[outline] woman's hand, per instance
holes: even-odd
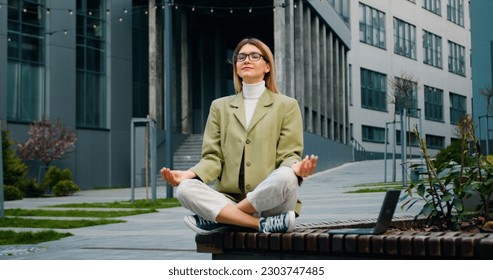
[[[292,165],[291,166],[292,169],[297,176],[303,177],[307,177],[311,175],[312,175],[315,170],[317,164],[318,158],[318,156],[311,155],[309,158],[308,154],[301,162],[298,162]]]
[[[163,167],[161,170],[161,174],[163,179],[173,187],[175,187],[179,185],[183,180],[195,178],[197,176],[196,175],[193,171],[189,170],[185,171],[175,170],[170,170],[169,168]]]

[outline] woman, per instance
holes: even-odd
[[[184,217],[186,224],[200,235],[227,229],[228,224],[251,228],[263,232],[291,232],[295,226],[295,208],[298,212],[301,206],[297,198],[297,191],[303,177],[311,175],[315,169],[318,158],[312,155],[301,160],[303,145],[303,133],[301,113],[297,101],[292,98],[279,94],[276,86],[273,55],[268,46],[256,38],[246,38],[239,43],[233,53],[233,72],[236,95],[220,98],[212,102],[204,134],[201,161],[187,171],[180,171],[161,168],[162,178],[173,186],[177,186],[176,195],[182,205],[196,214]],[[204,184],[217,179],[214,189]]]

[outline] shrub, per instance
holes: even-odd
[[[5,185],[3,186],[4,190],[4,200],[7,201],[15,200],[19,200],[23,199],[23,197],[22,192],[15,186],[9,185]]]
[[[419,214],[426,216],[428,225],[435,226],[440,229],[458,230],[463,224],[489,221],[493,219],[492,199],[493,195],[493,157],[481,155],[479,151],[478,142],[474,135],[474,125],[471,116],[467,116],[458,123],[460,137],[459,142],[443,152],[438,160],[434,161],[428,156],[426,144],[423,139],[420,139],[420,145],[426,164],[428,177],[417,182],[413,182],[407,187],[404,206],[410,207],[419,200],[424,201],[424,205]],[[480,200],[474,212],[470,212],[464,206],[463,200],[473,195],[478,195]],[[418,140],[420,134],[415,130]]]
[[[28,166],[22,162],[20,158],[16,156],[15,151],[9,148],[15,143],[9,138],[10,131],[2,131],[2,153],[4,177],[4,185],[14,185],[22,179],[27,177],[28,171]]]
[[[56,196],[65,196],[70,195],[78,191],[79,191],[79,187],[72,181],[72,174],[69,169],[66,168],[63,170],[55,166],[50,166],[43,179],[41,183],[41,189],[45,191],[46,190],[50,190]]]
[[[32,179],[24,178],[17,182],[15,186],[22,192],[24,197],[39,197],[43,195],[44,193],[44,189],[40,187],[40,186],[35,179]]]
[[[79,188],[73,181],[69,180],[60,180],[57,184],[52,187],[53,194],[56,196],[66,196],[71,195],[76,192],[79,191]]]
[[[41,188],[45,191],[47,190],[52,191],[52,189],[59,181],[64,180],[72,180],[72,176],[71,172],[67,169],[63,171],[59,168],[56,166],[50,166],[45,174],[45,175],[41,183]]]

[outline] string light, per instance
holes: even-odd
[[[263,6],[261,5],[248,7],[242,6],[231,7],[213,6],[200,6],[183,3],[177,3],[173,0],[164,0],[162,4],[155,5],[153,9],[157,9],[160,5],[161,9],[168,7],[174,7],[174,10],[179,10],[180,7],[189,9],[193,12],[200,10],[206,10],[208,9],[211,14],[218,11],[224,13],[234,14],[238,11],[246,11],[249,13],[253,13],[253,9],[260,10],[271,9],[275,12],[276,8],[285,8],[290,5],[297,9],[297,1],[315,1],[313,0],[294,0],[286,2],[283,2],[277,5],[267,5]],[[67,10],[69,15],[73,15],[75,10],[69,9],[62,9],[43,7],[46,15],[51,15],[56,10]],[[132,6],[132,12],[135,13],[144,10],[144,14],[148,16],[149,8],[146,4],[141,6]],[[92,16],[99,14],[99,10],[86,10],[87,15]],[[25,13],[36,12],[30,10],[30,7],[24,6],[21,11]],[[124,16],[115,17],[119,22],[123,22]],[[129,10],[126,8],[122,8],[123,14],[128,14]],[[105,9],[106,14],[110,15],[111,11],[110,9]],[[5,3],[0,3],[0,10],[4,5],[8,5]],[[328,0],[319,0],[322,2]],[[198,0],[196,3],[200,3]]]

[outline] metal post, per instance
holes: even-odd
[[[150,170],[151,184],[152,200],[155,204],[156,202],[157,197],[156,184],[156,173],[157,175],[156,167],[157,141],[156,124],[156,120],[154,119],[150,119],[149,122],[149,135],[150,141],[149,145],[150,159]]]
[[[406,148],[407,144],[406,139],[407,126],[406,117],[407,110],[404,108],[401,112],[401,158],[402,178],[402,186],[407,186],[407,176],[406,172],[407,166],[406,160],[407,160]]]
[[[3,158],[2,141],[0,141],[0,218],[3,218],[4,216],[4,201],[3,182],[4,184],[3,177]],[[0,125],[0,139],[1,137],[3,132],[1,122]]]
[[[392,175],[393,173],[392,182],[396,182],[396,122],[394,119],[393,126],[393,170]]]
[[[419,135],[423,135],[425,136],[427,135],[423,134],[422,127],[422,116],[421,111],[422,113],[421,109],[418,108],[419,118]],[[424,153],[420,152],[420,163],[423,164],[423,154]],[[420,140],[419,138],[418,141]]]
[[[173,128],[172,117],[172,48],[173,44],[172,39],[172,6],[168,5],[165,9],[165,15],[163,30],[164,28],[164,39],[165,75],[164,79],[165,91],[165,133],[166,137],[165,144],[166,145],[165,160],[166,166],[171,169],[173,169],[172,142],[172,132]],[[171,186],[167,183],[167,198],[173,197],[173,190]]]
[[[131,175],[131,202],[133,205],[135,198],[135,123],[133,119],[131,122],[131,127],[130,131],[131,135],[131,152],[130,150],[131,156],[131,171],[130,169]]]
[[[489,155],[490,153],[490,128],[489,115],[486,115],[486,155]]]
[[[389,125],[388,121],[385,125],[385,131],[384,142],[385,140],[384,147],[384,181],[386,184],[387,180],[387,151],[388,133],[388,123]]]

